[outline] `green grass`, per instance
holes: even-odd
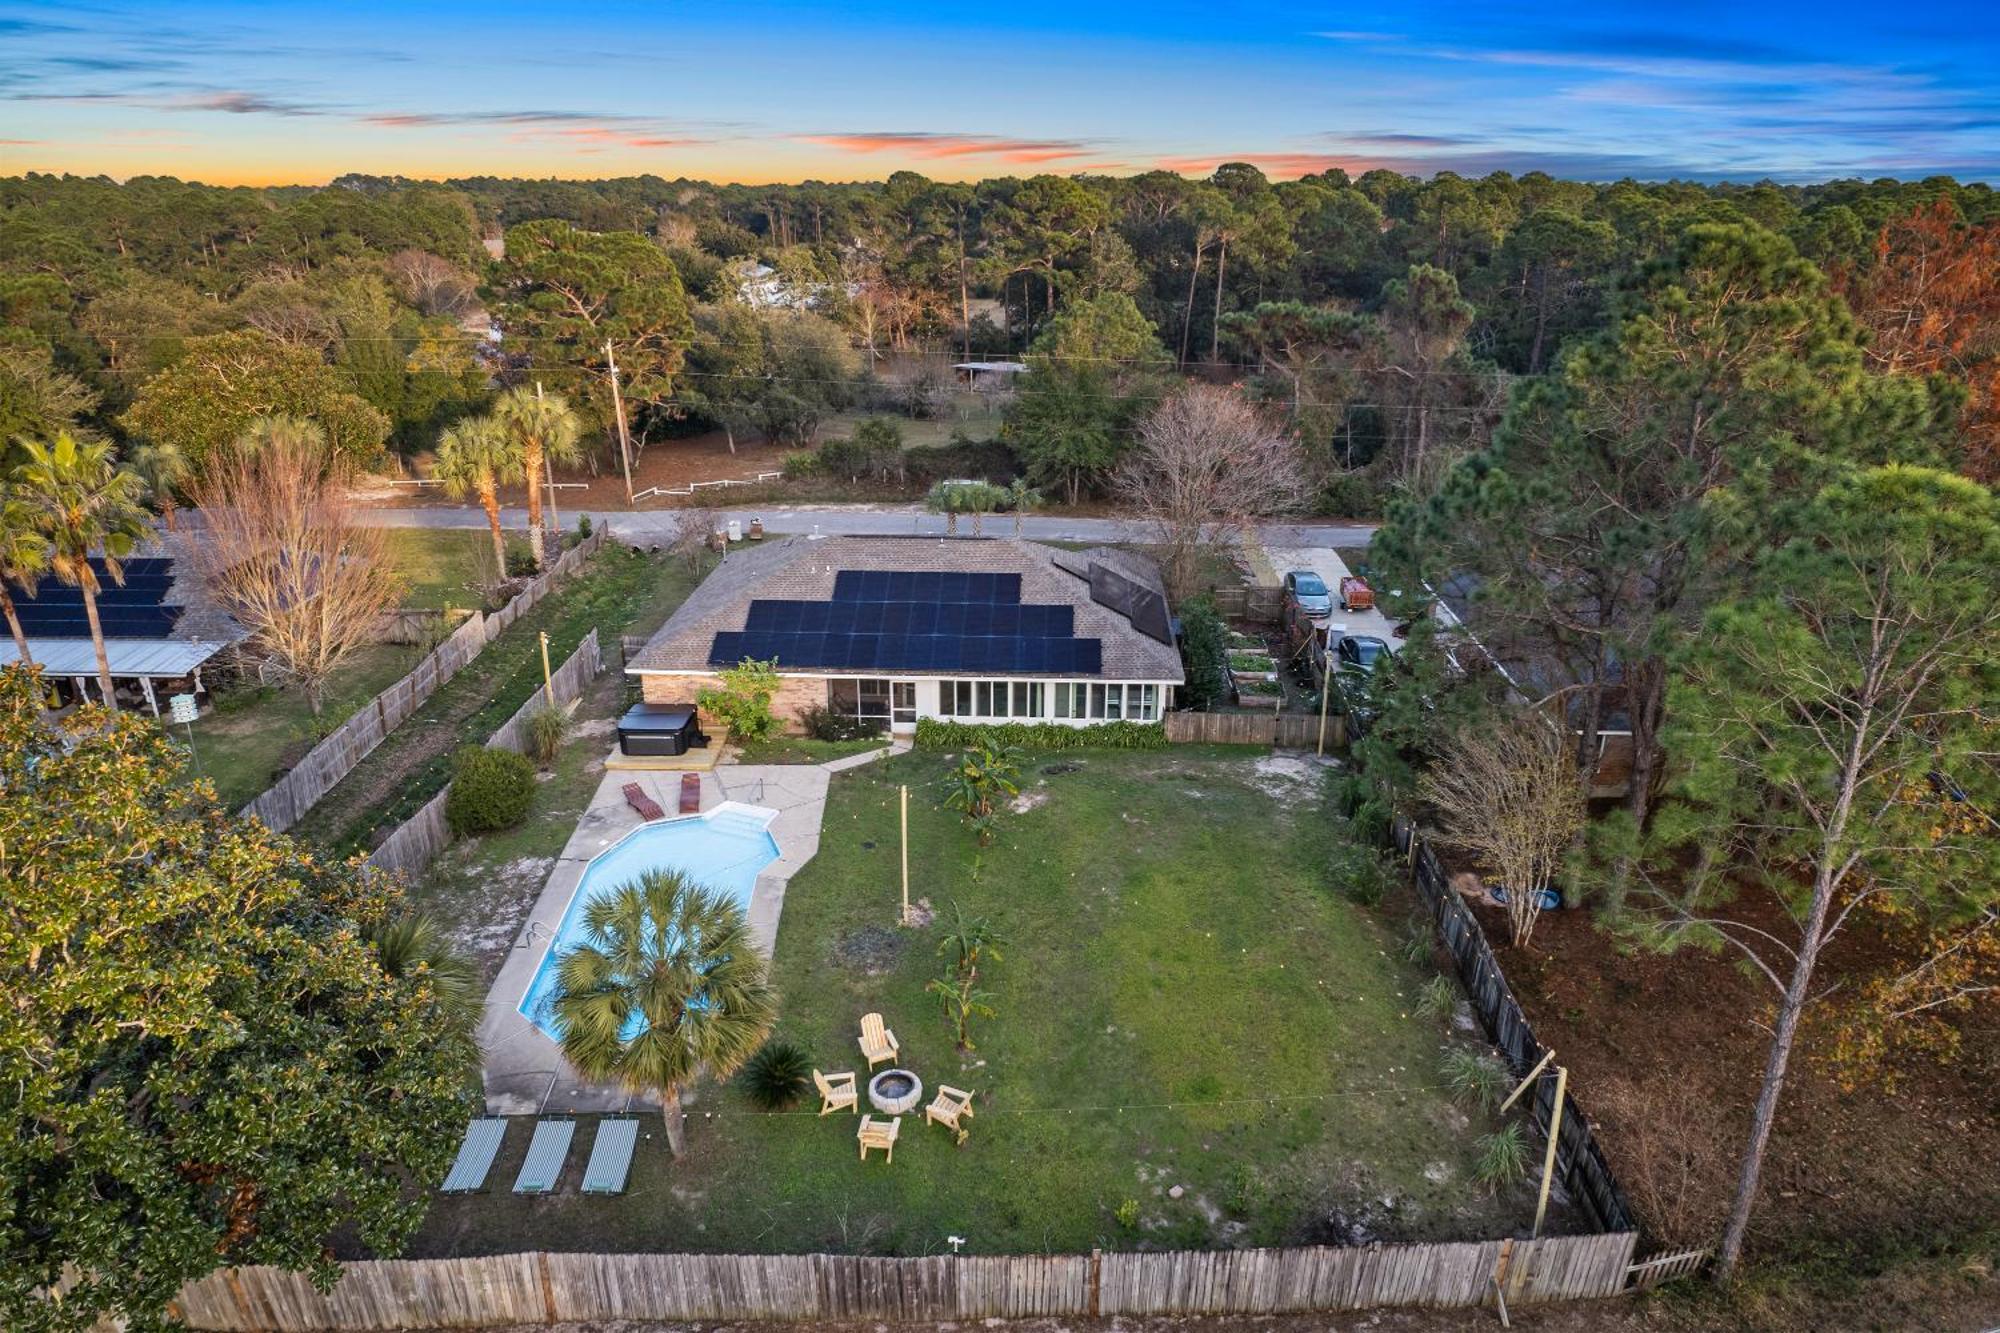
[[[775,735],[763,741],[741,744],[735,762],[754,765],[803,765],[816,764],[885,748],[890,742],[887,736],[850,740],[830,741],[798,736]]]
[[[549,633],[549,662],[559,667],[593,627],[600,631],[600,644],[612,670],[617,662],[616,636],[635,625],[658,624],[668,609],[679,604],[696,580],[683,563],[611,545],[512,625],[398,727],[306,815],[295,831],[341,854],[366,849],[416,811],[448,781],[452,753],[462,745],[480,744],[512,715],[542,683],[542,662],[537,633]]]
[[[327,686],[322,714],[315,719],[301,690],[246,682],[220,693],[214,709],[195,723],[194,736],[200,771],[215,783],[218,798],[232,810],[261,794],[303,754],[416,664],[424,649],[411,645],[375,644],[360,648],[332,674]],[[170,728],[177,738],[185,735],[184,729]]]
[[[1457,1111],[1437,1084],[1443,1029],[1408,1009],[1423,976],[1394,951],[1386,917],[1351,905],[1327,882],[1328,851],[1346,833],[1316,780],[1273,778],[1246,752],[1188,747],[1158,753],[1092,753],[1039,760],[1027,777],[1034,808],[1006,815],[995,845],[982,851],[940,799],[950,756],[916,752],[835,777],[818,854],[788,887],[773,970],[785,1003],[779,1030],[829,1071],[861,1068],[854,1038],[860,1014],[880,1010],[902,1041],[904,1067],[978,1094],[967,1145],[907,1115],[893,1164],[857,1162],[852,1115],[760,1114],[737,1089],[701,1085],[690,1095],[690,1156],[675,1164],[649,1121],[626,1197],[579,1199],[574,1182],[593,1130],[585,1125],[561,1196],[528,1202],[504,1193],[435,1201],[416,1253],[467,1254],[527,1249],[937,1253],[955,1233],[977,1254],[1349,1239],[1354,1221],[1385,1237],[1498,1235],[1522,1216],[1519,1192],[1494,1200],[1470,1180],[1484,1119]],[[910,785],[913,891],[945,912],[953,902],[988,918],[1007,940],[981,977],[998,1016],[975,1024],[976,1052],[960,1054],[926,982],[941,972],[937,926],[897,929],[896,791]],[[493,1179],[510,1180],[529,1136],[516,1125]],[[1114,1216],[1126,1198],[1139,1201],[1135,1228]]]
[[[483,527],[476,529],[398,528],[388,532],[390,565],[406,586],[400,605],[411,608],[475,608],[485,605],[487,589],[499,580],[501,572],[496,570],[489,531]],[[526,551],[526,538],[510,534],[509,545]]]

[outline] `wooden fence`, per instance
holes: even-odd
[[[276,832],[290,828],[404,720],[517,619],[602,547],[608,529],[603,529],[570,550],[494,614],[471,616],[404,676],[364,706],[305,755],[285,776],[239,811],[242,816],[256,816]]]
[[[1268,745],[1286,748],[1316,749],[1320,733],[1320,716],[1316,713],[1284,712],[1202,712],[1182,711],[1165,714],[1165,730],[1169,742]],[[1344,746],[1346,738],[1346,718],[1332,713],[1326,718],[1325,743],[1329,751]]]
[[[303,1275],[270,1266],[225,1270],[184,1287],[176,1307],[192,1329],[289,1333],[622,1320],[931,1321],[1164,1314],[1258,1314],[1355,1310],[1398,1303],[1462,1308],[1491,1304],[1497,1287],[1511,1307],[1549,1301],[1608,1297],[1622,1292],[1636,1236],[1626,1233],[1537,1240],[1222,1251],[890,1258],[826,1255],[570,1254],[539,1252],[480,1258],[350,1263],[329,1295],[321,1295]]]
[[[1272,586],[1216,587],[1205,592],[1222,618],[1274,624],[1282,620],[1284,600],[1282,587]]]
[[[1459,978],[1486,1031],[1520,1077],[1534,1067],[1546,1052],[1511,990],[1479,922],[1450,884],[1443,866],[1407,820],[1398,819],[1392,833],[1397,849],[1409,856],[1419,894],[1432,913],[1441,938],[1455,962]],[[1558,1139],[1556,1175],[1570,1198],[1603,1232],[1630,1231],[1637,1225],[1595,1138],[1588,1117],[1572,1092],[1568,1093]],[[1538,1131],[1546,1137],[1554,1103],[1555,1075],[1552,1068],[1543,1072],[1532,1095],[1530,1116]]]
[[[453,839],[444,811],[448,788],[433,797],[368,856],[368,864],[380,869],[415,875],[423,870]],[[585,686],[601,672],[602,662],[597,629],[593,629],[551,678],[557,706],[565,705],[580,696]],[[546,704],[545,692],[538,690],[484,743],[490,747],[525,752],[529,718]]]

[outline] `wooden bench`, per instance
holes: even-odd
[[[638,782],[625,784],[622,789],[624,797],[629,806],[647,823],[665,818],[665,813],[658,803],[648,796]]]

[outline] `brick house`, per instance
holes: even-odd
[[[1082,726],[1113,720],[1158,721],[1184,678],[1159,571],[1143,557],[1106,547],[1077,553],[1021,540],[794,536],[731,552],[627,666],[649,704],[692,704],[701,690],[718,684],[718,670],[749,658],[777,661],[783,683],[773,709],[789,729],[799,730],[801,713],[816,706],[909,732],[920,717],[983,722],[1020,721]]]

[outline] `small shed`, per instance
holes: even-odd
[[[1015,377],[1026,372],[1029,368],[1025,363],[1014,361],[970,361],[955,364],[953,369],[963,377],[968,387],[975,389],[1004,387],[1012,384]]]

